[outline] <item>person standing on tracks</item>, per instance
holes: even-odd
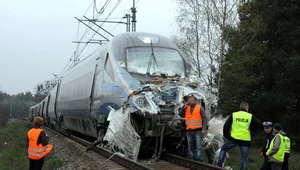
[[[284,161],[284,160],[286,145],[284,136],[282,135],[283,133],[281,124],[277,123],[273,125],[273,131],[275,135],[270,144],[270,146],[266,153],[267,157],[268,156],[271,167],[272,170],[282,170],[282,165]]]
[[[53,146],[54,145],[48,144],[49,140],[49,138],[41,127],[43,125],[44,121],[42,117],[38,117],[34,118],[33,123],[34,127],[28,131],[27,136],[28,143],[27,146],[28,150],[29,166],[29,170],[41,170],[43,166],[44,161],[44,157],[52,150]]]
[[[231,149],[238,145],[239,146],[242,158],[240,168],[240,170],[246,170],[248,161],[248,155],[251,142],[251,137],[250,130],[253,131],[260,129],[262,129],[260,120],[259,120],[251,114],[249,112],[248,114],[249,104],[245,102],[240,103],[240,111],[236,112],[235,112],[229,116],[224,125],[223,130],[223,134],[224,136],[227,140],[221,148],[218,161],[217,166],[222,167],[225,159],[226,153]]]
[[[263,146],[261,151],[261,155],[264,157],[264,161],[262,165],[260,170],[271,170],[271,166],[269,162],[268,161],[268,155],[267,157],[266,153],[269,148],[271,142],[274,136],[273,133],[273,127],[272,129],[273,123],[269,121],[266,121],[261,124],[264,126],[264,130],[265,132]]]
[[[202,148],[203,142],[203,137],[206,132],[208,120],[205,112],[201,105],[197,104],[196,103],[196,99],[193,95],[189,95],[187,101],[184,106],[181,110],[180,112],[180,116],[185,117],[185,121],[187,133],[188,151],[189,149],[190,158],[193,160],[203,162],[203,152]]]

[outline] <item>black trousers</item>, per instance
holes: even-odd
[[[274,170],[282,170],[282,163],[279,163],[271,162],[271,169]]]
[[[37,160],[29,159],[29,170],[42,170],[43,165],[44,161],[44,158]]]
[[[288,167],[290,154],[289,153],[285,153],[283,165],[282,163],[282,170],[289,170],[289,168]]]
[[[271,170],[271,165],[268,161],[268,157],[266,157],[268,156],[264,157],[264,161],[262,165],[260,170]]]

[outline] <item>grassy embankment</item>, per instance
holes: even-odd
[[[250,148],[249,159],[248,170],[259,170],[263,162],[263,156],[260,155],[260,149],[256,147],[252,147]],[[237,147],[230,151],[229,154],[229,160],[228,158],[225,165],[228,166],[232,166],[230,167],[234,170],[239,169],[241,157],[240,154],[239,148],[237,145]],[[294,152],[292,152],[290,156],[289,162],[289,169],[292,170],[300,170],[300,161],[299,163],[300,157],[300,153]]]
[[[8,122],[5,128],[0,128],[0,169],[3,170],[25,170],[29,169],[29,163],[27,155],[27,147],[26,149],[27,141],[27,134],[28,130],[33,126],[29,123],[13,122]],[[63,162],[52,154],[50,153],[45,159],[43,170],[52,170],[62,166]]]

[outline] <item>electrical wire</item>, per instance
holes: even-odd
[[[103,20],[106,21],[115,10],[119,5],[122,1],[123,0],[118,0],[118,1],[112,9],[108,14],[108,16]],[[77,59],[79,57],[82,52],[83,52],[87,45],[87,42],[84,47],[82,49],[77,56]],[[91,37],[91,38],[88,39],[93,39],[93,38],[96,34],[96,32],[94,32]],[[100,23],[100,27],[102,27],[104,23],[104,21],[101,25]],[[100,29],[101,28],[97,28],[96,31],[98,32]],[[97,19],[101,16],[99,14],[99,17]],[[109,2],[111,1],[109,0],[108,0]]]
[[[69,61],[65,66],[63,69],[58,75],[61,76],[64,74],[67,67],[70,63],[71,61],[69,59]],[[72,56],[71,55],[71,57],[72,57]]]
[[[86,28],[82,36],[81,36],[80,40],[77,41],[82,41],[83,39],[87,37],[87,35],[91,32],[91,28],[90,30],[87,26]],[[107,0],[105,4],[102,6],[101,10],[103,10],[103,13],[109,3],[111,2],[111,0]],[[94,16],[93,16],[94,18],[92,19],[98,19],[101,15],[101,13],[97,13],[96,17]],[[92,22],[91,22],[87,25],[91,27],[93,24]],[[92,6],[91,5],[96,1],[93,0],[91,4],[88,9]],[[85,14],[86,14],[88,10],[84,13],[83,17]],[[83,18],[82,16],[81,20]]]
[[[94,8],[98,14],[102,14],[107,6],[111,0],[107,0],[100,10],[99,12],[97,9],[96,4],[96,0],[94,0]]]
[[[120,23],[116,24],[116,25],[112,30],[111,32],[113,32],[117,27]],[[131,8],[126,11],[128,12],[125,12],[125,15],[129,13],[131,9]],[[136,5],[141,1],[139,0],[134,4]],[[122,19],[118,22],[120,22],[124,19],[122,16]],[[121,11],[117,14],[119,15]]]
[[[85,28],[89,31],[85,31],[83,35],[82,36],[79,41],[81,41],[88,36],[91,31],[92,30],[87,28],[89,27]],[[107,0],[103,6],[102,6],[101,10],[103,10],[103,12],[111,1],[112,0]],[[87,45],[86,43],[79,53],[78,54],[79,49],[77,52],[77,57],[78,59],[80,55],[86,47]],[[95,17],[92,19],[98,20],[98,17],[99,19],[102,13],[98,13],[96,17]],[[89,25],[91,28],[93,24],[91,21],[88,25]],[[95,36],[96,32],[95,31],[93,35],[92,33],[92,38],[88,38],[91,39]],[[121,0],[120,0],[115,4],[119,4]],[[96,31],[98,32],[100,28],[99,27]],[[106,17],[105,21],[106,21],[108,17]],[[105,23],[103,23],[99,26],[101,26]]]
[[[94,7],[93,12],[95,9],[97,13],[96,16],[93,13],[93,19],[97,19],[96,20],[100,18],[101,14],[103,14],[105,10],[111,1],[112,0],[107,0],[103,6],[101,8],[99,12],[96,5],[96,0],[92,0],[92,1],[87,9],[81,18],[82,20],[84,15],[85,16],[93,4],[94,4]],[[80,40],[79,39],[80,23],[78,20],[78,25],[76,39],[78,41],[81,41],[89,35],[91,31],[87,26],[83,34],[80,38]],[[77,44],[76,51],[77,57],[74,59],[76,60],[78,59],[80,55],[87,46],[88,44],[87,42],[78,54],[80,43]],[[114,12],[117,7],[118,7],[122,0],[118,0],[118,1],[109,13],[107,17],[103,20],[106,21],[110,15]],[[64,74],[68,69],[67,68],[71,62],[70,59],[63,69],[59,74],[60,76]],[[100,45],[99,47],[95,47],[97,48],[93,50],[92,54],[91,54],[84,58],[85,59],[89,57],[94,53],[102,47]],[[95,36],[96,32],[93,33],[91,39]],[[87,25],[91,26],[94,24],[91,22]],[[103,26],[104,22],[100,25]],[[96,30],[99,31],[100,27]],[[114,18],[116,19],[120,19],[120,17],[118,18]],[[115,26],[114,30],[116,28]],[[73,57],[72,55],[71,58]]]

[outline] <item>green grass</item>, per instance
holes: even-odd
[[[0,128],[0,169],[3,170],[26,170],[30,168],[28,166],[29,162],[27,155],[27,134],[28,130],[33,126],[31,124],[27,123],[16,122],[12,123],[11,122],[7,124],[5,128]],[[52,154],[49,154],[45,159],[43,170],[51,170],[56,169],[62,166],[63,162]]]
[[[260,148],[256,148],[252,147],[250,148],[249,157],[248,170],[259,170],[263,162],[264,157],[260,155]],[[237,146],[236,148],[232,149],[229,153],[229,157],[226,161],[225,166],[229,166],[234,170],[238,170],[239,168],[241,159],[240,154],[239,147]],[[300,168],[300,162],[299,164],[300,157],[300,153],[292,152],[290,156],[289,163],[289,169],[292,170],[299,170]]]

